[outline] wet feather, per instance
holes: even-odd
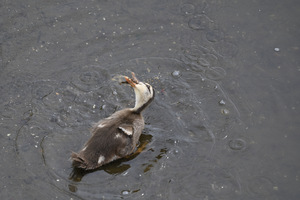
[[[120,158],[124,157],[133,153],[136,148],[138,141],[144,127],[144,120],[141,113],[151,102],[154,98],[154,89],[148,84],[146,84],[137,80],[133,73],[133,79],[126,77],[126,80],[134,89],[137,101],[134,108],[127,108],[116,112],[109,117],[102,120],[95,124],[92,129],[92,137],[87,141],[82,150],[77,153],[73,152],[71,156],[73,167],[80,168],[87,170],[92,170]]]

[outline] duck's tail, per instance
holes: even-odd
[[[73,161],[72,163],[73,167],[84,169],[87,169],[87,163],[86,163],[84,158],[81,157],[78,153],[72,152],[71,157],[71,158]]]

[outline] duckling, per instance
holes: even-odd
[[[116,112],[109,117],[102,120],[95,124],[92,129],[92,136],[85,144],[83,148],[78,153],[72,152],[71,156],[72,164],[75,168],[80,168],[86,170],[92,170],[118,159],[122,158],[131,154],[135,151],[140,136],[144,127],[144,120],[141,112],[154,100],[155,92],[150,84],[138,81],[133,72],[132,74],[132,79],[124,75],[126,82],[134,89],[135,95],[135,106],[132,108],[126,108]]]

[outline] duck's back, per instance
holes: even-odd
[[[93,126],[92,131],[92,136],[87,142],[79,153],[72,153],[71,157],[73,160],[73,166],[75,167],[82,168],[88,170],[97,168],[103,165],[112,161],[126,156],[131,154],[134,150],[144,127],[144,122],[143,118],[141,114],[132,112],[131,109],[125,109],[115,113],[109,117],[102,120]]]

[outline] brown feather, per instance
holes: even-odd
[[[96,124],[92,129],[92,136],[87,142],[82,150],[78,153],[72,153],[71,157],[73,160],[73,166],[79,168],[89,170],[97,168],[103,165],[119,158],[124,157],[133,153],[144,126],[144,121],[142,115],[131,111],[130,109],[125,109],[115,113],[110,117],[103,120]],[[128,135],[122,130],[119,127],[129,128],[130,123],[134,134],[131,136]],[[100,156],[103,156],[103,162],[98,163]],[[103,123],[103,126],[98,126]]]
[[[125,77],[126,80],[134,89],[136,97],[136,104],[134,108],[128,108],[116,112],[109,117],[102,120],[93,126],[92,131],[91,129],[92,134],[91,138],[87,141],[83,148],[77,153],[73,152],[71,156],[73,167],[80,168],[87,170],[92,170],[115,160],[129,155],[133,153],[137,145],[140,136],[144,127],[144,120],[141,113],[152,101],[154,99],[155,93],[152,87],[148,83],[139,82],[132,72],[132,79]]]

